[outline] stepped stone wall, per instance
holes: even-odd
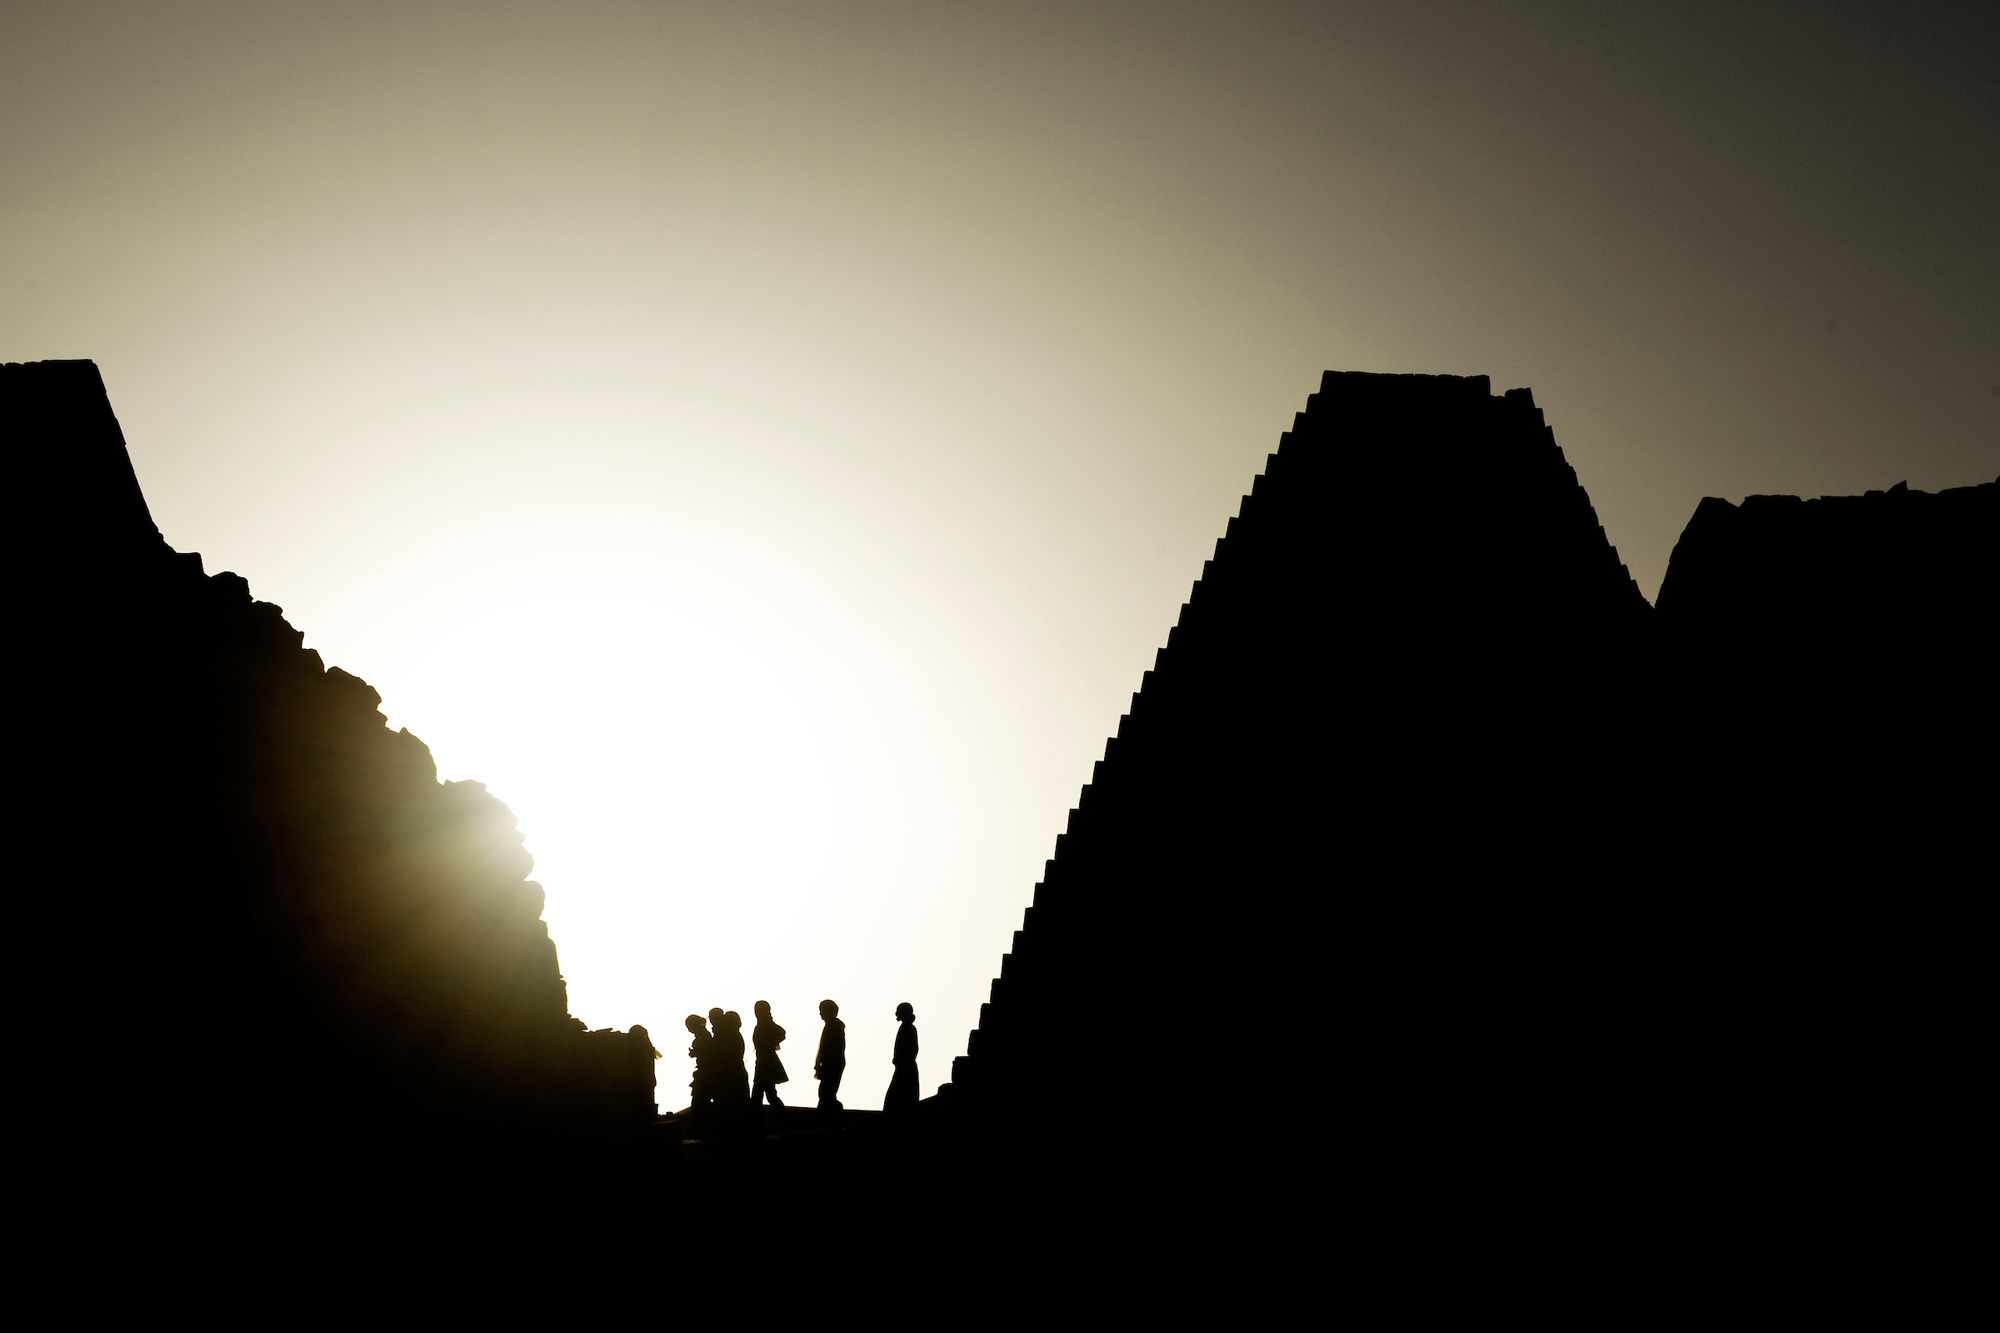
[[[1519,1083],[1558,1030],[1592,1020],[1543,990],[1535,971],[1564,947],[1614,834],[1632,818],[1619,804],[1631,662],[1653,620],[1527,390],[1492,396],[1486,378],[1328,373],[1243,500],[1069,818],[945,1097],[1015,1114],[1099,1104],[1127,1067],[1184,1079],[1189,1107],[1246,1109],[1258,1082],[1270,1098],[1318,1098],[1329,1061],[1388,1075],[1405,1066],[1465,1065],[1466,1075]],[[1379,1114],[1435,1117],[1438,1108],[1381,1101]],[[1332,1015],[1334,1032],[1298,1025]]]

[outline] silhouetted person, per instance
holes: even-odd
[[[716,1042],[716,1069],[712,1095],[719,1120],[733,1132],[741,1130],[750,1113],[748,1072],[745,1062],[746,1044],[742,1032],[742,1021],[738,1012],[711,1010],[710,1019]]]
[[[634,1024],[629,1031],[632,1049],[635,1110],[643,1120],[650,1122],[658,1116],[656,1096],[657,1078],[654,1063],[662,1058],[662,1053],[655,1048],[645,1026]]]
[[[843,1108],[837,1096],[844,1073],[846,1061],[845,1024],[838,1017],[838,1004],[829,999],[820,1003],[819,1010],[824,1026],[815,1058],[814,1077],[819,1081],[818,1108],[821,1120],[828,1123],[836,1123]]]
[[[914,1009],[907,1001],[898,1005],[896,1015],[901,1024],[896,1036],[893,1054],[894,1074],[885,1098],[884,1110],[887,1115],[900,1119],[914,1112],[918,1099],[918,1035],[914,1025]]]
[[[715,1039],[701,1016],[690,1014],[685,1021],[686,1028],[693,1038],[687,1054],[696,1063],[690,1085],[689,1120],[698,1138],[707,1132],[710,1123],[716,1055]]]
[[[786,1037],[786,1030],[774,1021],[768,1001],[758,1000],[753,1009],[757,1021],[753,1029],[751,1042],[755,1052],[754,1079],[751,1092],[751,1107],[754,1115],[765,1098],[778,1111],[781,1130],[786,1125],[785,1108],[776,1091],[776,1084],[788,1081],[788,1075],[778,1055],[778,1049]]]

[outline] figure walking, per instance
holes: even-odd
[[[824,1024],[815,1059],[814,1076],[820,1083],[818,1095],[818,1111],[820,1120],[827,1125],[837,1124],[844,1108],[837,1095],[844,1073],[846,1061],[845,1024],[838,1017],[839,1008],[836,1002],[828,999],[820,1002],[819,1011]]]
[[[717,1055],[715,1083],[712,1093],[719,1121],[732,1133],[742,1129],[750,1114],[748,1073],[745,1063],[746,1044],[742,1032],[742,1020],[736,1012],[711,1009],[710,1025],[714,1029]]]
[[[918,1100],[918,1035],[914,1025],[914,1009],[907,1001],[898,1005],[896,1015],[901,1024],[896,1036],[893,1053],[894,1074],[885,1098],[884,1111],[886,1116],[900,1120],[913,1116]]]
[[[695,1065],[690,1084],[690,1103],[687,1118],[697,1137],[706,1137],[712,1116],[713,1089],[716,1049],[714,1036],[709,1032],[705,1021],[700,1015],[690,1014],[685,1021],[685,1026],[693,1038],[688,1053]]]
[[[788,1075],[778,1055],[778,1049],[786,1037],[786,1030],[774,1021],[768,1000],[758,1000],[753,1007],[756,1020],[751,1039],[755,1054],[754,1079],[751,1092],[751,1108],[753,1116],[757,1114],[765,1098],[778,1113],[781,1132],[788,1126],[785,1108],[776,1091],[776,1085],[788,1081]]]

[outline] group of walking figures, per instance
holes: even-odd
[[[781,1129],[787,1124],[777,1086],[790,1080],[778,1052],[788,1033],[774,1020],[768,1000],[754,1004],[755,1023],[748,1042],[755,1055],[754,1076],[746,1068],[742,1017],[735,1012],[712,1008],[706,1018],[690,1014],[684,1022],[693,1039],[687,1053],[696,1062],[691,1084],[690,1114],[698,1126],[724,1129],[752,1124],[765,1101],[778,1111]],[[814,1062],[814,1078],[819,1081],[818,1113],[822,1123],[837,1124],[844,1107],[837,1096],[846,1071],[846,1028],[836,1003],[829,998],[818,1005],[823,1024]],[[912,1006],[905,1001],[895,1009],[900,1025],[894,1044],[892,1077],[883,1106],[886,1115],[899,1118],[914,1111],[918,1100],[918,1039]]]

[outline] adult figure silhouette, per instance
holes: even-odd
[[[900,1023],[893,1050],[894,1073],[885,1098],[884,1111],[886,1115],[901,1120],[913,1114],[918,1100],[918,1035],[914,1025],[914,1009],[907,1001],[897,1006],[896,1016]]]
[[[839,1009],[836,1002],[828,999],[820,1002],[819,1011],[823,1021],[823,1028],[815,1059],[814,1076],[819,1082],[818,1109],[821,1120],[826,1123],[837,1123],[843,1107],[838,1098],[838,1092],[844,1073],[846,1061],[845,1023],[838,1018]]]
[[[788,1075],[778,1055],[778,1049],[786,1037],[786,1030],[774,1021],[769,1001],[758,1000],[753,1007],[756,1022],[752,1032],[751,1043],[755,1053],[754,1078],[750,1096],[752,1114],[756,1115],[765,1098],[778,1113],[781,1131],[786,1127],[785,1107],[776,1090],[776,1084],[788,1081]]]
[[[690,1014],[685,1021],[686,1028],[693,1038],[688,1053],[695,1065],[690,1084],[690,1102],[688,1118],[698,1137],[703,1136],[709,1128],[712,1116],[713,1089],[716,1054],[715,1038],[709,1031],[705,1020],[700,1015]]]
[[[663,1055],[652,1044],[648,1029],[635,1023],[629,1030],[633,1066],[632,1083],[635,1113],[644,1121],[651,1122],[658,1114],[656,1095],[657,1082],[655,1064]]]
[[[733,1131],[740,1130],[750,1111],[748,1072],[745,1063],[746,1046],[740,1015],[734,1011],[711,1010],[710,1020],[716,1036],[717,1067],[714,1098],[719,1118]]]

